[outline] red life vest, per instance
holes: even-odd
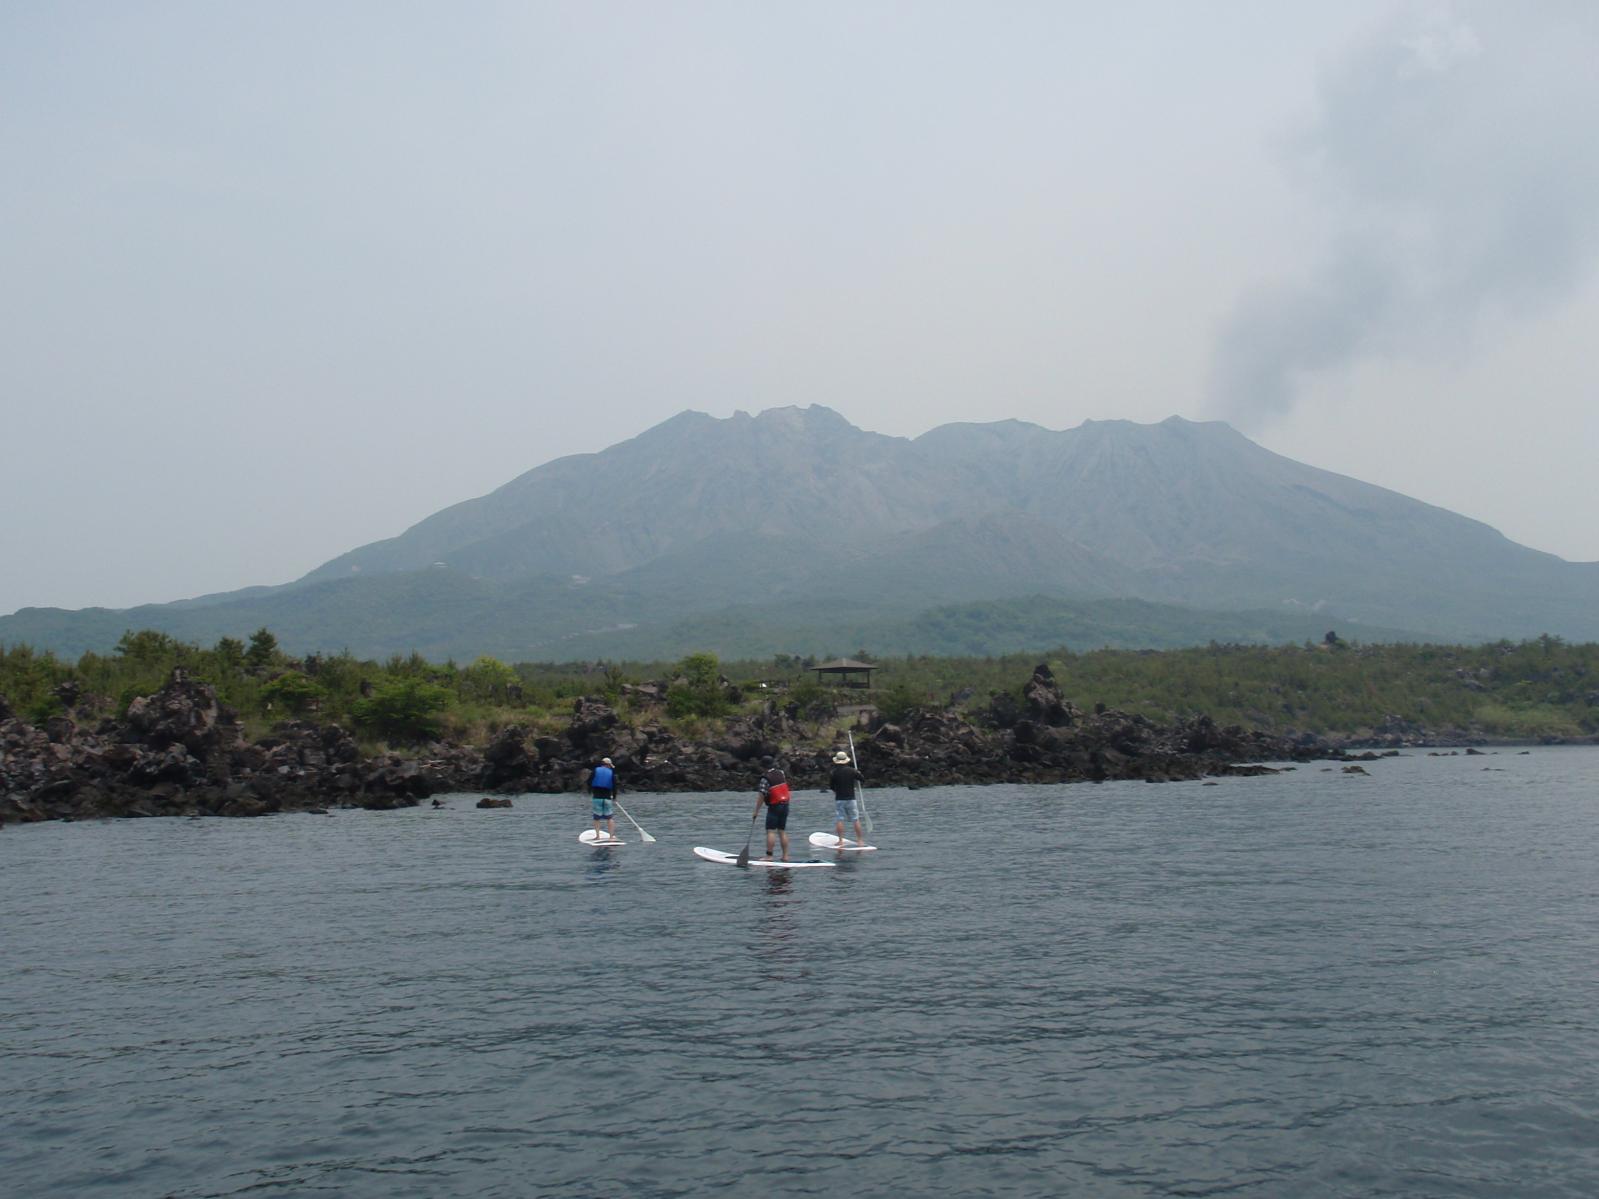
[[[785,781],[770,784],[765,798],[769,805],[788,803],[790,796],[790,785]]]

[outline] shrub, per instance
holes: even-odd
[[[475,700],[508,702],[511,687],[517,683],[517,674],[511,667],[491,656],[480,656],[468,667],[460,672],[459,681],[461,690],[465,696]]]
[[[813,681],[806,680],[797,684],[788,690],[786,709],[795,719],[810,720],[822,720],[830,718],[836,714],[836,703],[830,691]]]
[[[359,725],[390,740],[401,742],[418,742],[438,736],[440,731],[439,714],[451,704],[451,694],[445,688],[408,674],[381,684],[370,697],[357,702],[353,708],[354,717]]]
[[[668,689],[666,700],[666,710],[669,716],[676,718],[698,717],[705,718],[719,717],[726,714],[729,704],[723,691],[719,688],[708,691],[701,691],[685,686],[675,686]]]
[[[685,658],[676,666],[683,681],[668,688],[666,699],[667,714],[675,718],[696,717],[714,718],[725,715],[730,706],[726,690],[721,683],[719,661],[716,655],[711,653],[696,653]]]
[[[875,699],[875,705],[883,718],[891,723],[903,723],[915,710],[927,706],[927,702],[913,689],[900,683]]]
[[[299,715],[320,701],[325,695],[324,689],[302,673],[290,671],[273,679],[262,686],[259,693],[262,699],[275,708],[280,707],[292,714]]]
[[[1560,708],[1541,704],[1518,708],[1496,703],[1484,703],[1476,709],[1475,716],[1482,729],[1491,735],[1521,738],[1536,738],[1541,736],[1580,737],[1584,732],[1583,727]]]

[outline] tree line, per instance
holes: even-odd
[[[468,664],[430,662],[416,654],[377,661],[342,653],[290,656],[265,627],[244,640],[226,637],[206,648],[152,630],[128,631],[110,654],[86,653],[72,662],[24,645],[0,646],[0,696],[23,718],[40,725],[69,706],[120,716],[134,697],[159,690],[177,667],[215,687],[222,701],[239,713],[250,735],[261,736],[280,720],[295,718],[341,723],[369,741],[405,742],[443,736],[476,744],[511,723],[560,728],[576,695],[601,695],[632,719],[645,715],[686,726],[719,720],[775,701],[811,719],[824,718],[840,702],[870,701],[889,719],[902,720],[919,707],[952,707],[980,717],[998,693],[1018,694],[1038,662],[1048,663],[1067,698],[1087,709],[1103,704],[1166,723],[1197,714],[1273,733],[1352,734],[1396,719],[1438,731],[1456,728],[1504,738],[1581,738],[1599,735],[1599,644],[1570,644],[1555,636],[1477,645],[1350,644],[1331,634],[1323,642],[1276,646],[1216,644],[1185,649],[1068,651],[988,657],[903,656],[876,659],[877,684],[870,693],[832,689],[811,674],[814,659],[790,655],[724,662],[706,651],[672,662],[506,663],[485,655]]]

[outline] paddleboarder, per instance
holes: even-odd
[[[604,757],[592,770],[589,782],[592,805],[592,818],[596,835],[600,834],[602,821],[606,826],[606,831],[611,838],[615,838],[613,800],[619,788],[619,783],[610,757]]]
[[[762,760],[763,772],[759,780],[757,805],[751,819],[758,816],[762,805],[766,805],[766,858],[773,858],[774,842],[780,842],[783,861],[789,861],[789,840],[786,828],[789,809],[790,787],[785,773],[769,755]]]
[[[852,763],[849,754],[839,749],[832,757],[833,764],[829,779],[829,785],[834,794],[836,820],[835,833],[838,851],[843,852],[846,821],[853,823],[856,844],[865,845],[857,797],[857,786],[864,781],[863,775]]]

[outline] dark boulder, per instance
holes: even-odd
[[[1010,692],[1000,692],[994,694],[991,698],[987,713],[987,719],[994,727],[1003,730],[1013,728],[1023,717],[1023,705],[1016,695]]]
[[[618,714],[601,700],[593,697],[580,697],[574,701],[572,721],[565,732],[566,741],[581,754],[593,753],[596,757],[608,752],[611,731],[619,722]]]
[[[515,783],[525,782],[533,772],[536,765],[535,759],[529,754],[526,742],[526,729],[518,724],[500,730],[484,751],[479,783],[482,787],[492,789]],[[543,738],[553,744],[559,744],[552,738]]]
[[[1036,723],[1051,727],[1062,727],[1076,723],[1081,716],[1080,710],[1065,700],[1047,664],[1036,665],[1032,677],[1023,689],[1023,701],[1027,718]]]
[[[128,707],[126,722],[128,729],[143,744],[157,749],[179,743],[197,757],[204,757],[217,750],[229,747],[239,739],[237,720],[232,712],[221,705],[213,688],[206,684],[189,679],[185,671],[180,668],[174,670],[168,684],[154,695],[135,698]]]

